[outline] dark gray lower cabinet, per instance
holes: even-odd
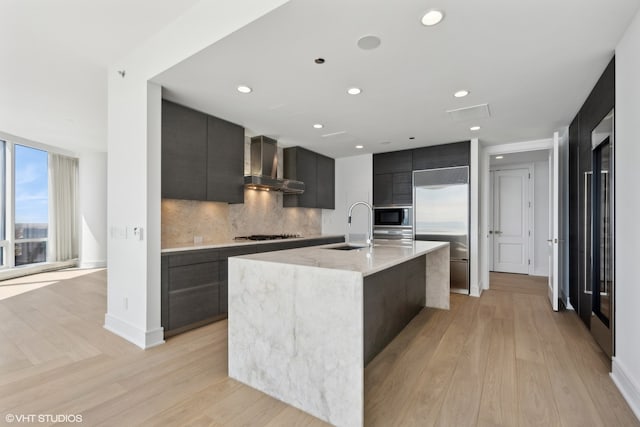
[[[212,322],[226,318],[228,310],[228,257],[238,256],[256,253],[344,242],[344,237],[327,237],[323,238],[234,246],[217,249],[189,250],[175,253],[163,254],[161,258],[161,319],[165,338]]]
[[[426,257],[422,256],[364,278],[364,361],[366,365],[421,311],[425,304],[426,292]]]

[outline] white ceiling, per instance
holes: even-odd
[[[464,140],[477,136],[485,145],[548,138],[558,129],[569,124],[613,54],[615,46],[640,5],[640,0],[482,0],[405,0],[401,2],[362,0],[294,0],[154,78],[164,86],[167,98],[245,126],[249,132],[274,137],[283,145],[301,145],[334,157],[393,150]],[[477,105],[488,103],[492,117],[456,123],[447,116],[445,110]],[[436,27],[426,28],[419,23],[420,16],[431,7],[445,10],[445,20]],[[377,50],[363,51],[355,43],[363,35],[377,35],[383,42]],[[255,90],[249,95],[240,95],[234,88],[245,83]],[[364,93],[354,97],[344,93],[349,86],[360,86]],[[458,89],[470,89],[471,95],[458,100],[451,95]],[[326,58],[326,63],[318,66],[312,61],[317,57]],[[318,121],[326,126],[319,131],[311,127]],[[480,132],[470,132],[470,125],[481,125]],[[320,135],[345,132],[331,138]],[[366,147],[356,151],[356,143]]]
[[[166,86],[169,98],[244,125],[251,133],[275,136],[285,145],[299,144],[336,157],[361,153],[352,147],[357,143],[365,144],[364,152],[378,152],[465,139],[475,136],[468,129],[470,123],[456,123],[447,118],[444,110],[489,102],[493,117],[477,121],[483,128],[477,135],[484,144],[547,138],[552,130],[569,123],[608,61],[618,40],[640,4],[640,0],[487,0],[479,3],[466,0],[406,0],[398,3],[367,0],[293,0],[287,4],[156,78]],[[0,131],[73,151],[106,150],[106,67],[172,21],[199,0],[0,0]],[[428,8],[443,8],[447,17],[438,27],[424,28],[417,21]],[[367,52],[356,47],[357,38],[372,33],[383,39],[381,47]],[[244,98],[234,91],[237,83],[249,83],[256,91]],[[350,85],[359,85],[365,90],[359,97],[349,97],[343,92]],[[465,99],[455,99],[450,94],[461,87],[473,92]],[[347,133],[328,139],[318,135],[342,131]],[[312,62],[319,55],[328,61],[320,67]],[[321,131],[310,127],[318,120],[326,125]]]
[[[107,93],[106,67],[165,26],[199,0],[0,0],[0,131],[72,151],[93,150],[106,151]]]

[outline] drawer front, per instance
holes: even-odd
[[[216,261],[212,262],[190,265],[169,268],[169,284],[168,288],[169,292],[176,291],[183,289],[206,285],[217,285],[220,279],[220,262]]]
[[[174,267],[201,263],[205,263],[219,260],[219,252],[221,251],[217,250],[212,250],[190,251],[183,253],[171,255],[169,257],[169,267]]]
[[[175,329],[216,316],[220,313],[219,304],[219,286],[214,284],[170,292],[169,300],[169,329]]]
[[[257,251],[256,245],[242,245],[244,246],[233,247],[222,249],[220,249],[219,254],[220,260],[225,260],[229,257],[238,256],[256,253]]]

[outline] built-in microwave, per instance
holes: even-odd
[[[413,227],[412,206],[403,206],[401,207],[374,207],[374,226],[390,226]]]

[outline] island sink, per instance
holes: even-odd
[[[351,250],[357,250],[367,248],[367,246],[359,246],[355,245],[345,244],[346,245],[342,245],[333,247],[327,247],[323,249],[340,250],[346,250],[344,251]]]

